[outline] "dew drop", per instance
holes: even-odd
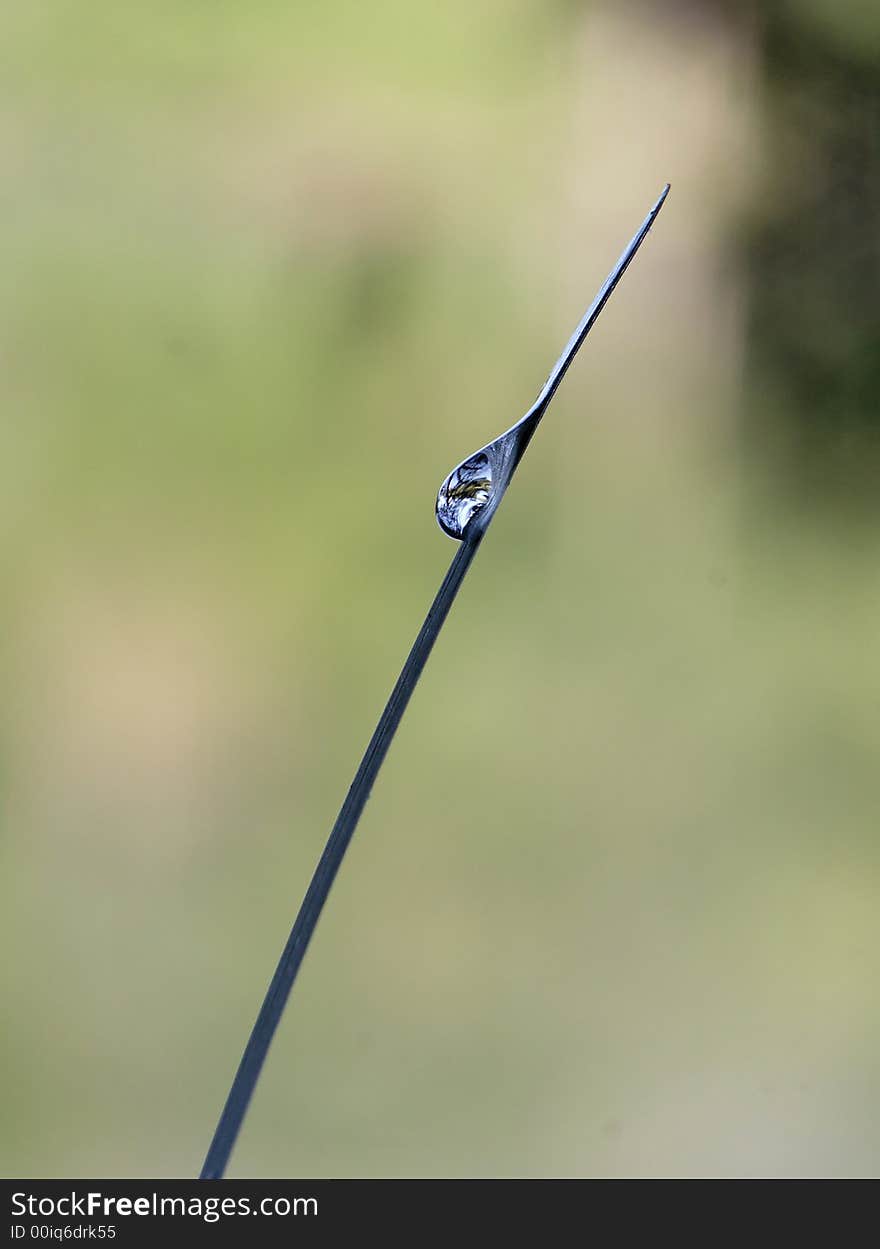
[[[480,451],[460,464],[446,479],[440,489],[436,505],[436,513],[439,524],[449,536],[460,540],[473,517],[485,507],[490,500],[493,480],[490,458],[485,451]]]

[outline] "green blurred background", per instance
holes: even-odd
[[[761,4],[457,0],[434,3],[28,0],[0,16],[0,388],[2,932],[0,1172],[14,1177],[196,1174],[264,990],[355,765],[454,548],[433,520],[434,493],[449,468],[521,415],[610,266],[668,179],[668,205],[554,402],[455,606],[360,826],[266,1067],[230,1173],[241,1176],[877,1174],[880,1154],[880,516],[876,507],[880,386],[880,12],[864,0]]]

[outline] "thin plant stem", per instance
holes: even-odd
[[[459,466],[445,481],[438,497],[438,519],[443,529],[461,542],[404,665],[362,759],[313,876],[244,1051],[199,1178],[222,1179],[255,1088],[296,977],[335,878],[376,779],[411,696],[467,572],[530,439],[576,353],[650,229],[668,193],[668,184],[630,242],[572,335],[532,407],[516,425]]]

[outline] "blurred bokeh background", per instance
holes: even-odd
[[[589,300],[667,180],[673,190],[658,223],[568,376],[466,582],[366,811],[274,1046],[230,1171],[235,1176],[876,1175],[880,1156],[880,514],[875,483],[880,462],[880,10],[863,0],[761,3],[514,0],[362,3],[33,1],[4,7],[0,21],[0,389],[0,791],[2,819],[2,1174],[187,1176],[197,1172],[272,969],[355,766],[454,548],[433,521],[434,492],[452,465],[521,416]]]

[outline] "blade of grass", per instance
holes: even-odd
[[[504,450],[504,471],[497,477],[484,504],[469,517],[459,532],[454,532],[441,520],[442,528],[461,541],[372,736],[314,874],[251,1033],[200,1174],[201,1179],[222,1179],[294,982],[334,880],[375,781],[415,687],[466,574],[525,449],[570,364],[654,222],[670,190],[668,183],[640,228],[618,260],[566,346],[534,404],[524,418],[487,448],[497,445]]]

